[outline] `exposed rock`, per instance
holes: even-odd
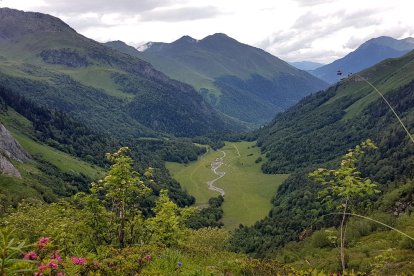
[[[2,173],[6,175],[14,177],[21,178],[21,174],[7,158],[1,155],[0,156],[0,173]]]
[[[16,160],[20,162],[26,161],[31,158],[30,157],[30,156],[20,145],[12,136],[9,131],[5,128],[3,124],[0,123],[0,155],[4,155],[10,159],[12,159]]]

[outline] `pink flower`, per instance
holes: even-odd
[[[57,276],[64,276],[66,275],[62,272],[60,272],[55,275]]]
[[[48,263],[47,266],[49,268],[54,269],[58,269],[59,268],[58,264],[57,264],[53,261],[52,261]]]
[[[42,249],[49,243],[50,239],[49,237],[41,237],[38,241],[38,248],[41,249]]]
[[[35,272],[34,275],[35,276],[43,276],[43,273],[39,272]]]
[[[32,251],[25,253],[23,257],[24,259],[29,260],[36,260],[38,256],[37,256],[36,252]]]
[[[84,258],[78,257],[72,257],[71,259],[72,263],[78,265],[82,265],[86,263],[88,261]]]
[[[150,255],[146,255],[145,258],[148,262],[151,260],[151,256]]]
[[[59,256],[59,251],[54,251],[54,252],[51,259],[54,261],[58,262],[58,263],[62,262],[62,259],[60,255]]]
[[[38,267],[39,272],[40,271],[43,271],[47,269],[46,265],[42,264]]]

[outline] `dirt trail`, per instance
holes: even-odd
[[[224,163],[224,158],[226,157],[226,153],[223,151],[221,151],[223,155],[221,157],[217,158],[212,162],[211,163],[211,169],[218,177],[214,179],[207,182],[207,184],[210,190],[216,191],[220,193],[223,197],[225,195],[225,191],[222,189],[213,185],[218,180],[225,176],[226,173],[224,172],[217,171]]]

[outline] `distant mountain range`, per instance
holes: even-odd
[[[301,61],[297,62],[288,62],[292,65],[301,70],[307,70],[305,71],[314,70],[324,65],[325,64],[315,62],[307,61]]]
[[[213,131],[241,129],[241,126],[218,113],[191,86],[169,78],[155,69],[147,62],[111,49],[81,35],[58,18],[45,14],[19,11],[6,8],[1,8],[0,16],[0,84],[16,93],[21,94],[39,104],[60,110],[70,114],[97,130],[123,136],[160,136],[159,132],[182,136],[191,136],[200,135]]]
[[[220,32],[200,40],[185,36],[171,43],[151,42],[139,47],[140,51],[120,41],[109,42],[105,45],[132,56],[138,57],[151,63],[157,69],[163,72],[170,77],[192,85],[202,96],[218,110],[229,117],[250,125],[259,125],[271,120],[276,113],[282,111],[291,106],[308,94],[325,88],[327,84],[306,72],[297,69],[280,59],[262,50],[239,42]]]
[[[354,51],[344,57],[326,65],[320,67],[310,72],[313,75],[329,83],[334,83],[350,73],[355,73],[374,65],[388,58],[395,58],[400,57],[414,49],[414,38],[407,38],[399,40],[385,36],[371,39],[364,43]],[[343,73],[338,77],[337,73],[338,69]]]

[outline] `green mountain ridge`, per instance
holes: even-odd
[[[233,118],[257,126],[270,120],[276,113],[284,110],[295,103],[308,94],[326,87],[325,83],[319,80],[260,49],[239,42],[222,33],[218,33],[199,40],[185,36],[171,43],[150,42],[141,47],[142,51],[138,51],[120,41],[104,43],[109,47],[116,49],[127,54],[141,58],[151,63],[156,68],[172,78],[185,82],[193,86],[208,101],[219,111]]]
[[[80,35],[59,19],[45,14],[25,12],[3,8],[0,12],[0,83],[18,93],[22,94],[39,103],[68,112],[100,131],[136,136],[161,136],[155,132],[162,132],[182,136],[193,136],[219,130],[240,129],[240,126],[217,113],[190,86],[171,79],[153,68],[149,63],[107,48],[96,42]]]
[[[361,77],[354,75],[323,91],[309,96],[284,113],[280,114],[267,126],[257,132],[258,144],[269,159],[262,167],[263,171],[269,173],[291,173],[290,177],[282,184],[272,202],[273,207],[267,218],[257,222],[255,226],[238,228],[232,241],[233,249],[260,256],[270,256],[285,259],[287,263],[294,262],[301,267],[310,267],[303,260],[308,258],[313,260],[312,268],[336,270],[339,264],[330,252],[330,245],[323,247],[313,246],[312,242],[316,237],[307,239],[314,231],[338,225],[338,220],[331,214],[337,211],[325,203],[318,194],[322,187],[309,179],[308,173],[320,167],[334,168],[338,165],[339,157],[369,137],[379,148],[368,153],[358,165],[363,177],[368,177],[378,183],[380,194],[359,199],[355,212],[364,215],[378,217],[380,221],[387,219],[397,224],[399,228],[412,234],[412,214],[412,196],[414,192],[414,145],[384,101]],[[359,73],[383,93],[412,134],[414,129],[414,50],[401,58],[389,59]],[[393,236],[373,226],[364,233],[364,222],[353,221],[352,227],[349,231],[358,236],[352,236],[349,251],[353,258],[350,269],[368,272],[368,264],[358,257],[364,246],[371,246],[370,250],[377,251],[385,248],[378,247],[376,235],[382,235],[385,243],[394,248],[396,242],[392,240]],[[394,250],[400,250],[400,268],[394,267],[384,275],[392,275],[409,271],[413,268],[404,256],[410,256],[411,251],[402,245]],[[293,256],[293,252],[301,252],[309,255]],[[360,237],[369,236],[370,241],[363,242]],[[327,238],[323,229],[317,235]],[[316,254],[321,254],[319,258],[315,258]],[[289,243],[286,249],[282,247]]]

